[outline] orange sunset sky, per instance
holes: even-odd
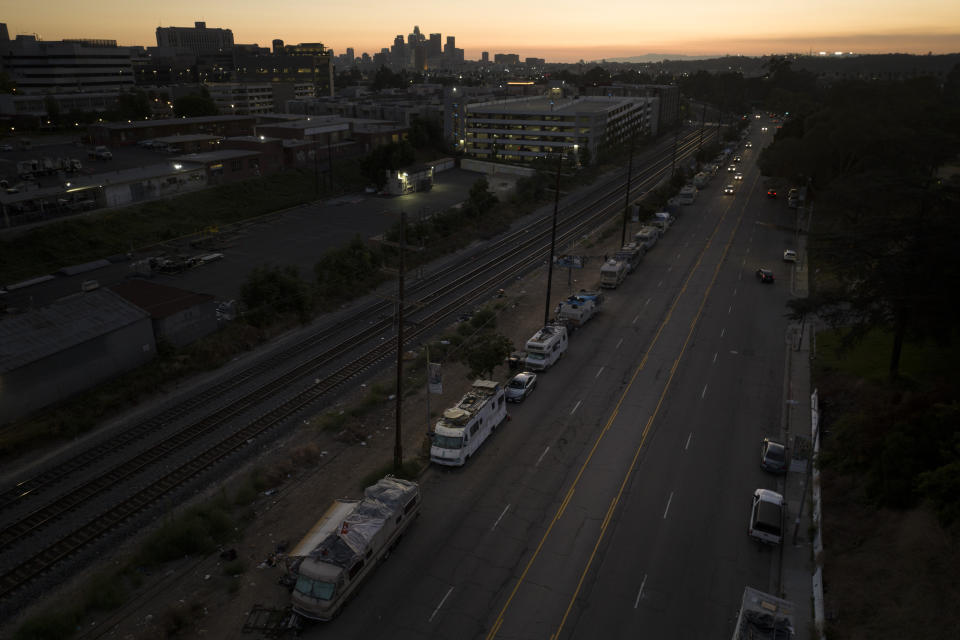
[[[166,0],[160,3],[141,0],[50,0],[36,1],[16,0],[8,4],[0,18],[7,23],[10,35],[35,34],[43,39],[90,38],[116,39],[118,44],[156,46],[156,26],[193,26],[194,21],[205,21],[208,27],[231,28],[237,43],[269,45],[275,37],[288,43],[321,42],[338,54],[353,46],[357,55],[390,46],[396,34],[408,35],[416,24],[425,35],[434,32],[455,36],[467,59],[479,59],[481,51],[543,57],[552,62],[570,62],[656,53],[688,55],[759,55],[790,52],[849,51],[860,53],[960,53],[960,2],[944,0],[810,0],[787,2],[768,0],[680,0],[647,4],[636,0],[604,0],[597,2],[554,0],[487,0],[481,3],[433,0],[399,2],[344,0]]]

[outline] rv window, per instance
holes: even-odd
[[[439,448],[448,449],[458,449],[462,447],[462,438],[457,436],[446,436],[437,434],[433,434],[433,445]]]
[[[363,560],[359,560],[352,566],[348,574],[349,578],[353,579],[358,574],[364,563]]]
[[[316,581],[302,575],[298,577],[295,587],[295,590],[309,597],[324,600],[331,600],[336,586],[332,583],[320,581]]]
[[[477,432],[482,421],[483,420],[479,420],[471,427],[470,431],[470,435],[475,435]]]

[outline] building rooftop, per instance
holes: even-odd
[[[91,292],[74,294],[43,307],[23,313],[0,318],[0,373],[9,372],[69,348],[132,324],[147,317],[147,313],[109,290],[100,289]]]
[[[185,163],[204,163],[251,157],[259,155],[261,153],[255,150],[233,149],[224,149],[220,150],[176,156],[172,160]]]
[[[619,106],[626,102],[634,101],[636,98],[594,96],[575,99],[554,99],[546,97],[523,98],[472,104],[467,106],[468,112],[479,113],[489,113],[546,115],[551,114],[571,115],[589,113],[593,114],[606,112]]]
[[[146,166],[70,178],[66,190],[68,192],[76,191],[91,187],[101,186],[109,184],[120,184],[188,173],[196,169],[196,167],[187,167],[175,168],[171,159]],[[193,160],[195,156],[183,156],[184,160]]]
[[[125,281],[111,287],[110,289],[149,314],[154,318],[165,318],[184,310],[213,300],[215,296],[198,293],[134,278]]]
[[[242,115],[220,115],[216,116],[201,116],[189,118],[175,118],[126,122],[105,122],[92,124],[90,128],[99,127],[110,130],[125,130],[162,127],[167,126],[175,126],[187,124],[202,124],[221,123],[237,121],[244,121],[255,120],[254,116]]]

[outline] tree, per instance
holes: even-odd
[[[497,204],[498,200],[495,194],[489,191],[489,184],[485,178],[481,177],[475,181],[470,190],[467,204],[470,210],[477,215],[482,215],[488,211]]]
[[[147,96],[142,90],[134,90],[122,93],[117,96],[117,113],[118,119],[125,120],[142,120],[148,118],[151,114],[151,107]]]
[[[262,266],[254,269],[241,289],[241,298],[248,311],[245,317],[250,324],[261,328],[269,325],[283,313],[295,313],[301,322],[307,322],[310,318],[313,308],[313,302],[308,284],[300,279],[297,268],[293,266]]]
[[[846,329],[846,343],[852,345],[878,327],[892,334],[889,368],[890,378],[898,377],[903,343],[911,339],[951,340],[958,304],[954,296],[943,296],[942,285],[960,275],[952,240],[960,231],[960,223],[954,213],[960,204],[960,188],[934,178],[935,169],[960,150],[955,117],[945,105],[941,92],[931,81],[921,80],[894,84],[850,84],[833,89],[822,106],[806,115],[797,135],[777,139],[761,156],[761,169],[767,174],[802,177],[817,190],[816,230],[809,243],[812,260],[825,274],[813,297],[814,312],[834,326]],[[871,104],[875,108],[864,111],[863,104]]]
[[[173,104],[174,108],[174,112],[177,117],[196,117],[218,115],[219,111],[213,99],[207,93],[206,95],[196,94],[192,94],[175,99]]]
[[[379,187],[383,186],[386,182],[386,171],[395,170],[413,163],[415,159],[415,149],[409,142],[404,140],[399,142],[380,146],[372,150],[361,162],[361,170],[364,176]]]
[[[471,341],[465,351],[464,362],[470,369],[469,378],[486,378],[491,376],[495,367],[503,363],[513,350],[513,346],[509,338],[501,334],[490,331],[477,334],[475,339]]]

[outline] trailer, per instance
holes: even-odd
[[[750,587],[745,587],[733,635],[733,640],[792,640],[795,635],[793,620],[794,606],[792,602],[784,600]]]
[[[421,504],[419,486],[413,482],[387,476],[365,490],[363,500],[337,499],[286,558],[287,571],[294,584],[292,595],[292,612],[309,619],[327,621],[335,617],[364,580],[389,553],[419,514]]]
[[[507,416],[504,388],[499,382],[478,379],[455,407],[446,409],[435,425],[431,438],[430,458],[432,462],[447,466],[462,466],[479,448],[486,439]]]
[[[635,235],[635,241],[647,251],[653,248],[661,236],[662,235],[660,229],[652,226],[643,226]]]
[[[529,370],[542,371],[548,369],[562,357],[568,346],[568,333],[565,326],[558,324],[548,324],[542,328],[528,340],[525,347],[527,354],[526,365]]]
[[[597,308],[593,301],[586,299],[578,299],[574,296],[558,304],[556,312],[556,316],[559,321],[568,323],[573,327],[577,328],[582,326],[594,316]]]
[[[621,248],[612,258],[627,263],[627,267],[628,273],[632,273],[639,264],[646,252],[646,247],[635,242],[631,242]]]
[[[610,257],[601,268],[600,279],[600,286],[603,288],[615,288],[621,284],[626,277],[628,272],[628,267],[627,263]]]

